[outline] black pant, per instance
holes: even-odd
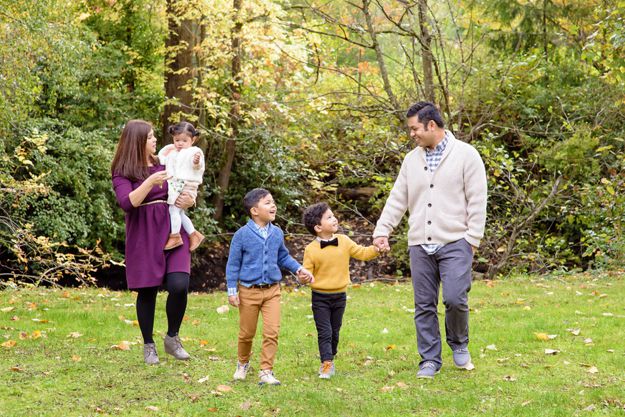
[[[321,361],[331,361],[337,353],[337,349],[339,341],[339,334],[346,305],[346,293],[321,293],[312,291],[312,310],[318,334],[318,343]]]
[[[169,293],[167,299],[166,306],[166,310],[168,322],[168,329],[167,333],[171,338],[177,335],[184,317],[187,303],[187,298],[189,283],[189,274],[181,272],[174,272],[166,275],[164,285]],[[153,336],[153,331],[156,302],[159,287],[146,287],[137,290],[138,294],[136,303],[137,317],[144,341],[144,343],[154,343]]]

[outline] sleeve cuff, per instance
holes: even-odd
[[[234,296],[238,295],[238,291],[237,288],[228,288],[227,290],[228,296]]]

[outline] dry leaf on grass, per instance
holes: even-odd
[[[599,372],[598,368],[594,366],[592,366],[588,369],[588,373],[595,374]]]
[[[72,355],[71,359],[73,360],[71,361],[77,362],[81,361],[81,357],[77,355]]]
[[[555,339],[558,336],[556,335],[551,335],[544,333],[534,333],[537,339],[543,341],[547,341]]]
[[[207,376],[203,377],[198,380],[198,383],[203,383],[207,381],[208,381],[209,377]]]
[[[396,349],[396,345],[395,344],[391,344],[385,347],[385,351],[387,351]]]
[[[113,344],[110,348],[114,350],[127,351],[131,350],[130,349],[130,343],[127,341],[122,341],[118,344],[114,345]]]
[[[494,344],[490,344],[492,345],[487,345],[486,348],[488,350],[496,351],[497,349],[496,345]]]
[[[507,375],[502,378],[506,381],[513,382],[517,380],[517,378],[513,376],[509,375]]]
[[[145,409],[149,411],[155,411],[153,412],[159,411],[159,408],[155,406],[146,406]]]
[[[218,314],[223,314],[227,313],[230,310],[228,305],[223,305],[219,307],[216,310]]]
[[[14,310],[16,308],[14,307],[7,307],[0,309],[0,311],[5,312],[9,312]]]
[[[555,355],[559,353],[560,353],[560,351],[556,349],[545,349],[544,353],[547,355]]]
[[[217,391],[225,393],[226,392],[230,392],[234,389],[233,388],[227,385],[218,385],[216,388]]]
[[[67,338],[78,338],[82,336],[82,334],[78,332],[72,332],[67,335]]]
[[[574,329],[570,329],[572,328],[566,330],[572,334],[572,335],[576,336],[580,335],[581,331],[582,330],[578,328]]]
[[[16,341],[12,340],[9,340],[1,344],[2,347],[7,348],[11,348],[15,346],[17,344]]]

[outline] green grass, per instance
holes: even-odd
[[[310,311],[310,290],[283,292],[283,312],[280,344],[275,371],[283,386],[262,388],[256,384],[258,353],[251,358],[255,369],[246,382],[232,383],[236,353],[238,314],[234,308],[221,316],[215,309],[226,302],[225,294],[192,294],[181,334],[193,360],[184,363],[165,357],[160,340],[165,329],[164,294],[159,295],[156,324],[161,365],[150,367],[144,365],[138,327],[131,322],[135,319],[134,294],[96,289],[64,290],[34,289],[0,291],[0,343],[17,342],[13,347],[0,347],[0,416],[62,415],[67,416],[108,415],[136,416],[165,415],[203,416],[208,415],[240,416],[530,416],[625,415],[625,279],[617,273],[551,277],[518,277],[489,284],[476,281],[471,292],[471,349],[476,369],[470,372],[453,369],[449,348],[444,344],[442,372],[432,381],[415,379],[419,359],[416,349],[411,285],[368,284],[350,289],[337,365],[337,375],[329,381],[319,380],[315,326]],[[111,349],[125,339],[131,343],[129,351]],[[558,335],[554,340],[540,341],[535,333]],[[231,386],[233,391],[219,392],[219,385]],[[545,355],[545,349],[559,349],[556,355]],[[566,329],[581,329],[577,336]],[[253,350],[258,352],[259,338]]]

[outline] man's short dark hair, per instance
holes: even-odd
[[[261,188],[255,188],[246,194],[243,199],[243,204],[246,212],[251,218],[251,208],[255,207],[259,202],[262,199],[270,193],[268,190]]]
[[[316,232],[314,227],[321,224],[321,220],[325,212],[330,209],[329,205],[324,202],[320,202],[322,203],[317,203],[306,208],[303,214],[303,222],[308,231],[315,236],[317,236],[317,232]]]
[[[414,104],[407,111],[406,115],[407,119],[416,115],[418,119],[419,123],[421,123],[425,126],[427,126],[429,122],[433,120],[439,128],[444,128],[444,122],[440,113],[437,107],[433,103],[429,102],[422,101]]]

